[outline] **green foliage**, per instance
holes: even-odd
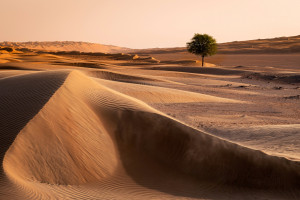
[[[188,52],[189,52],[196,55],[201,55],[202,57],[209,56],[216,54],[217,50],[217,46],[216,41],[213,37],[207,34],[200,34],[196,33],[189,43],[187,43],[187,48]]]

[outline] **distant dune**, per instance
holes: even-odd
[[[5,46],[17,48],[24,48],[48,51],[72,51],[89,52],[93,52],[112,53],[116,53],[125,52],[129,51],[129,48],[120,47],[111,45],[107,45],[92,43],[85,42],[63,41],[55,41],[51,42],[4,42],[0,43],[0,46]]]
[[[267,39],[260,39],[244,41],[238,41],[223,43],[218,43],[218,50],[217,54],[250,54],[260,53],[258,54],[265,53],[300,53],[300,35],[296,36],[286,37],[282,37]],[[132,51],[135,53],[156,54],[173,53],[181,53],[186,52],[186,47],[177,47],[173,48],[159,48],[143,49],[139,50],[139,49]]]

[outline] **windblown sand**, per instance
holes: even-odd
[[[0,151],[1,158],[0,181],[0,199],[300,199],[300,71],[295,62],[286,67],[284,59],[278,68],[258,67],[254,65],[225,67],[215,66],[201,68],[186,61],[162,62],[153,58],[133,56],[124,54],[70,54],[59,55],[55,53],[44,54],[32,52],[23,53],[18,51],[9,52],[1,51],[0,58]]]

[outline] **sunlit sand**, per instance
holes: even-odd
[[[168,52],[169,48],[157,53],[149,50],[127,53],[132,50],[113,47],[105,47],[104,53],[80,52],[88,48],[85,43],[76,52],[67,45],[74,44],[70,42],[60,50],[55,47],[32,50],[33,46],[19,46],[0,50],[0,140],[1,144],[0,199],[300,199],[300,103],[300,71],[297,53],[283,54],[278,55],[275,66],[270,62],[254,62],[253,58],[274,55],[261,53],[253,54],[218,54],[208,59],[203,68],[195,57],[183,52]],[[112,54],[123,49],[126,53]],[[283,56],[293,57],[289,62]],[[241,64],[237,64],[237,57],[241,59]]]

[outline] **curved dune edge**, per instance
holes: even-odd
[[[250,104],[250,102],[232,99],[213,96],[211,95],[204,94],[192,92],[169,88],[160,87],[147,85],[137,85],[126,83],[113,82],[108,80],[99,79],[96,81],[107,87],[124,94],[150,104],[153,103],[186,103],[195,102],[228,103],[243,103]]]
[[[140,75],[131,75],[123,73],[112,71],[104,69],[100,69],[102,70],[93,71],[89,71],[85,72],[85,74],[91,77],[93,77],[103,79],[114,81],[123,82],[145,84],[145,85],[149,84],[149,81],[156,81],[174,84],[177,85],[185,85],[185,84],[178,82],[173,81],[157,77],[152,77],[147,76],[147,77]]]
[[[300,168],[298,163],[281,158],[267,155],[259,151],[252,150],[218,138],[190,127],[163,114],[140,101],[103,86],[77,71],[72,71],[62,85],[40,111],[21,131],[5,155],[3,163],[4,170],[8,177],[23,187],[30,187],[26,183],[37,186],[39,182],[43,183],[65,185],[79,185],[112,180],[119,180],[111,177],[129,177],[144,187],[163,191],[169,193],[170,189],[159,187],[160,181],[165,183],[182,176],[191,176],[197,179],[197,182],[209,182],[221,185],[245,186],[251,188],[300,188]],[[159,174],[160,176],[154,178],[152,174]],[[169,169],[175,173],[167,172]],[[30,190],[34,190],[33,186]]]

